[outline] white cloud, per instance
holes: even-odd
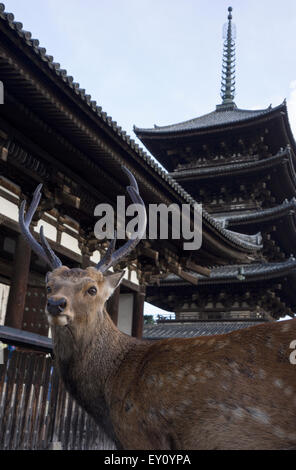
[[[174,318],[174,313],[169,311],[164,310],[151,304],[147,302],[145,302],[144,305],[144,314],[147,315],[153,315],[155,319],[156,319],[158,315],[161,315]]]

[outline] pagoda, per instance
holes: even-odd
[[[258,243],[262,243],[262,250],[253,259],[252,263],[218,265],[213,260],[210,277],[191,271],[198,281],[198,285],[190,284],[175,274],[170,274],[156,285],[149,286],[147,300],[162,308],[176,313],[175,322],[210,321],[272,321],[288,315],[293,317],[296,310],[296,261],[294,256],[296,252],[296,179],[295,175],[296,159],[296,147],[289,123],[286,102],[275,107],[269,106],[265,109],[255,110],[239,109],[235,103],[235,28],[232,22],[232,8],[228,7],[228,20],[224,27],[224,38],[221,93],[222,102],[210,113],[181,123],[147,129],[134,127],[136,135],[159,162],[167,169],[169,173],[214,218],[219,225],[233,233],[245,233],[245,242],[252,241],[251,234],[257,233]]]

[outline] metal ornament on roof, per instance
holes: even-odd
[[[235,50],[236,28],[232,21],[232,7],[228,7],[228,22],[224,24],[223,29],[223,35],[224,43],[223,52],[222,71],[221,92],[222,104],[225,105],[230,104],[234,104],[235,88]]]

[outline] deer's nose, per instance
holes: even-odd
[[[47,310],[49,314],[53,315],[57,315],[62,314],[62,313],[65,309],[67,305],[67,302],[65,298],[56,299],[50,298],[48,298],[47,306]]]

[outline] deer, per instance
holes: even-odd
[[[279,322],[269,322],[219,335],[155,340],[137,339],[121,332],[114,324],[106,310],[106,302],[123,279],[123,272],[108,272],[139,243],[145,231],[147,219],[143,223],[136,236],[115,251],[116,233],[105,254],[97,265],[83,269],[66,267],[52,250],[40,227],[40,244],[30,231],[30,225],[41,198],[41,184],[35,191],[31,204],[25,214],[26,201],[21,202],[19,220],[21,231],[36,254],[46,261],[51,270],[46,275],[47,304],[46,312],[51,329],[56,366],[66,388],[82,408],[88,412],[118,449],[136,450],[251,449],[296,449],[296,367],[290,359],[292,342],[296,340],[296,319]],[[136,180],[129,169],[122,167],[129,179],[127,191],[133,202],[144,206]]]

